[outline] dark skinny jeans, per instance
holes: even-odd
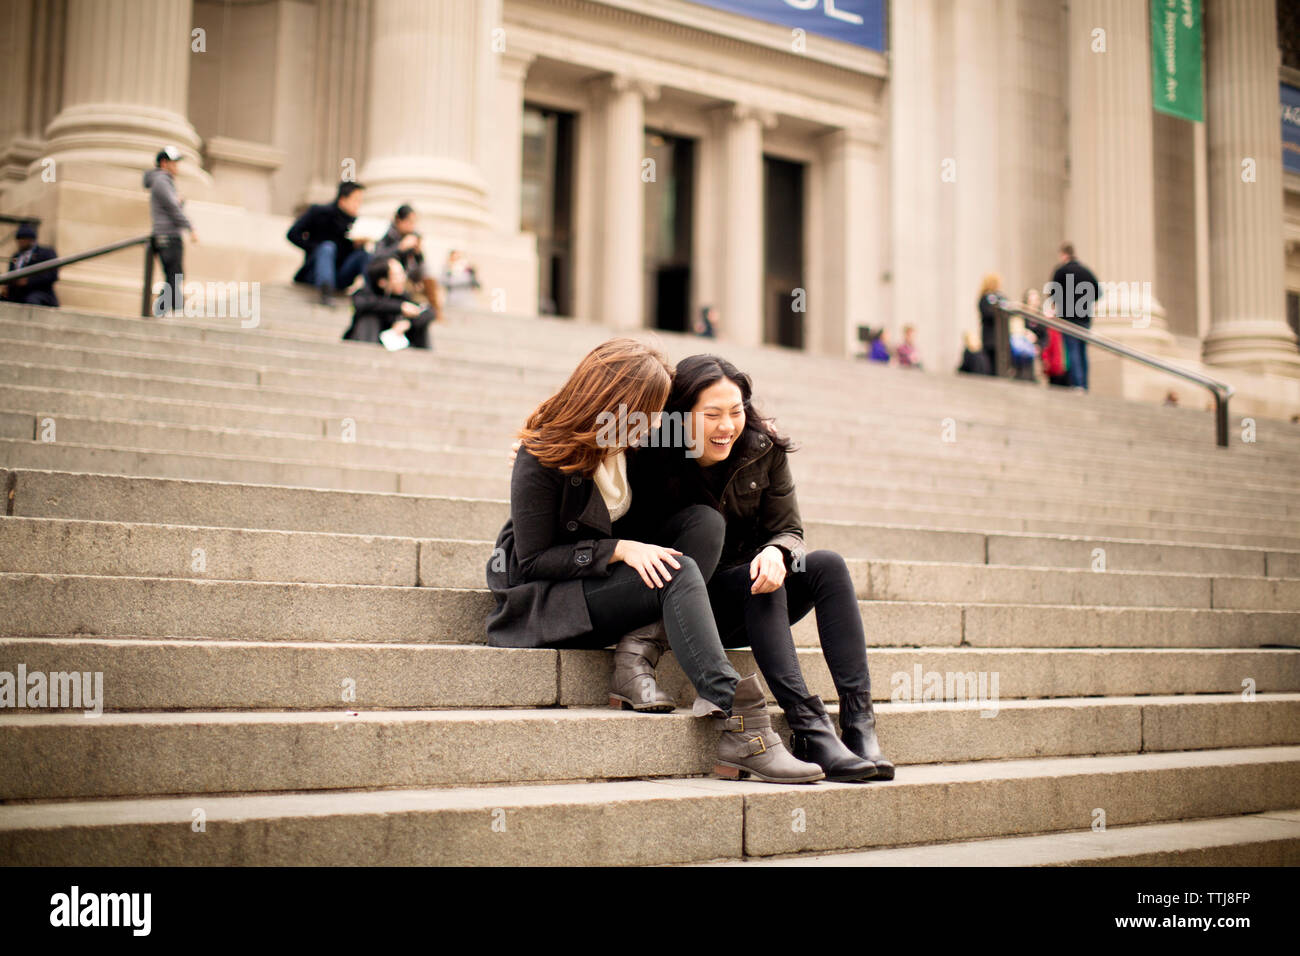
[[[699,695],[729,713],[739,676],[726,656],[713,615],[707,585],[719,560],[726,526],[719,511],[704,505],[691,505],[667,521],[653,543],[681,551],[679,569],[669,568],[671,579],[664,587],[648,587],[635,569],[620,561],[608,577],[584,579],[584,590],[593,631],[567,643],[563,646],[600,648],[615,644],[629,631],[663,620],[672,651]]]
[[[790,627],[814,608],[821,647],[840,699],[871,691],[861,614],[847,565],[838,553],[826,550],[806,552],[804,570],[788,572],[781,588],[761,595],[752,595],[748,563],[720,570],[709,580],[709,592],[718,628],[724,647],[750,646],[757,664],[780,707],[787,712],[809,695],[798,661]]]

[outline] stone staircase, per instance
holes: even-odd
[[[639,716],[603,708],[612,655],[604,651],[511,650],[485,647],[483,568],[507,509],[509,442],[524,417],[609,330],[589,324],[496,315],[457,315],[436,330],[433,355],[336,341],[348,317],[305,302],[291,289],[263,289],[260,325],[244,330],[237,320],[148,320],[7,306],[0,308],[0,474],[8,505],[0,529],[0,672],[103,672],[103,715],[88,718],[78,709],[0,709],[0,862],[22,864],[844,864],[1300,863],[1300,427],[1260,420],[1256,442],[1216,449],[1210,415],[996,381],[917,373],[765,349],[723,350],[755,377],[760,399],[802,446],[792,458],[810,547],[836,548],[850,561],[864,618],[883,745],[900,770],[892,783],[779,786],[710,778],[715,732],[687,715]],[[810,688],[835,705],[811,616],[795,629]],[[974,704],[925,696],[926,675],[988,697]],[[680,703],[694,696],[670,656],[661,671]],[[671,359],[701,350],[699,339],[658,335]],[[735,651],[741,674],[755,669],[749,652]]]

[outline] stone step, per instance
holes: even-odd
[[[1104,816],[1108,828],[1293,809],[1300,783],[1300,747],[1264,748],[975,762],[906,767],[894,781],[864,785],[825,783],[802,787],[695,778],[550,785],[103,800],[0,806],[0,857],[17,865],[479,865],[645,865],[904,845],[1080,830]]]
[[[446,538],[494,540],[509,512],[505,501],[322,490],[281,486],[55,471],[0,469],[0,483],[14,492],[9,507],[14,515],[23,516],[405,536],[413,533]],[[1120,525],[1003,518],[1013,536],[1054,537],[1072,555],[1080,542],[1094,542],[1107,550],[1107,567],[1140,569],[1130,548],[1112,556],[1106,540],[1130,540],[1144,549],[1157,570],[1260,572],[1258,562],[1250,557],[1240,568],[1232,558],[1225,567],[1160,563],[1168,545],[1168,561],[1182,560],[1175,541],[1204,542],[1192,547],[1233,548],[1245,542],[1247,555],[1268,548],[1263,571],[1272,576],[1297,577],[1294,553],[1300,549],[1300,538],[1266,534],[1238,534],[1206,529],[1169,528],[1155,524]],[[994,536],[978,532],[875,524],[880,515],[858,522],[805,520],[809,542],[858,557],[904,557],[977,563],[992,555]],[[943,511],[946,523],[978,527],[980,514]],[[1025,545],[1015,543],[999,548],[1004,564],[1020,563]],[[1060,524],[1073,524],[1090,533],[1068,537],[1040,534]],[[1094,566],[1090,546],[1085,559],[1063,561],[1064,566]],[[1025,563],[1053,565],[1056,561],[1034,559]],[[889,513],[890,522],[900,519],[900,512]],[[1143,534],[1158,540],[1141,541]]]
[[[209,441],[236,441],[250,449],[270,441],[313,442],[312,452],[327,451],[344,462],[372,449],[392,453],[388,446],[422,451],[449,446],[483,450],[500,460],[520,417],[501,415],[486,427],[483,408],[457,407],[423,409],[417,425],[408,420],[351,419],[352,442],[340,444],[344,419],[320,414],[261,408],[22,386],[0,386],[4,434],[14,438],[39,437],[49,418],[68,440],[104,445],[105,430],[124,422],[150,427],[147,447],[196,447],[194,435],[202,435],[201,429],[221,429]],[[938,472],[896,452],[883,454],[877,444],[873,449],[874,474],[897,486],[982,494],[1014,491],[1017,499],[1043,499],[1045,486],[1053,489],[1047,500],[1083,494],[1093,498],[1101,488],[1132,491],[1132,480],[1121,475],[1084,475],[1066,464],[1046,468],[1041,460],[1013,474],[1005,471],[1006,461],[949,457],[947,468]],[[1273,510],[1290,502],[1292,487],[1241,480],[1173,478],[1158,485],[1162,496],[1178,491],[1177,502],[1215,507],[1230,503]],[[838,445],[819,448],[801,440],[801,454],[792,459],[798,470],[861,481],[861,468],[844,464],[844,456],[872,439],[849,434]],[[1026,475],[1033,475],[1036,488],[1025,491]],[[164,425],[178,428],[176,436],[163,431]]]
[[[1022,384],[939,374],[914,373],[810,355],[799,355],[801,366],[817,372],[804,385],[837,377],[851,380],[857,390],[915,397],[952,396],[968,407],[973,396],[981,407],[1002,412],[1006,416],[999,424],[1022,423],[1035,409],[1068,410],[1069,420],[1094,427],[1121,424],[1158,425],[1144,441],[1173,436],[1202,448],[1208,417],[1196,409],[1157,409],[1137,403],[1091,395],[1084,397],[1043,389],[1027,390]],[[183,319],[157,320],[15,306],[0,306],[0,316],[12,315],[15,320],[46,326],[104,330],[177,338],[195,338],[257,348],[268,343],[337,356],[342,348],[379,355],[376,361],[406,359],[381,355],[378,350],[354,343],[339,343],[332,329],[321,335],[321,319],[339,327],[346,324],[347,312],[317,310],[299,301],[269,299],[288,312],[252,331],[237,328],[234,323]],[[587,322],[466,313],[450,310],[450,322],[438,328],[441,355],[486,355],[497,363],[522,365],[543,363],[560,373],[571,369],[576,356],[611,334],[609,330]],[[727,345],[729,354],[742,358],[749,372],[769,372],[777,381],[788,366],[789,351],[768,346],[753,348]],[[699,351],[699,339],[656,330],[653,335],[675,356]],[[1300,435],[1280,421],[1279,428],[1268,441],[1300,451]],[[271,331],[271,324],[284,325],[292,315],[294,326],[312,333]],[[1026,406],[1025,395],[1033,394],[1033,405]]]
[[[292,582],[481,588],[493,543],[487,540],[442,539],[54,518],[32,518],[16,514],[0,525],[0,571]],[[1099,551],[1109,572],[1145,571],[1259,578],[1269,576],[1270,558],[1275,578],[1295,578],[1300,553],[1079,539],[969,535],[921,530],[856,526],[853,534],[833,535],[838,551],[858,569],[864,596],[870,596],[870,568],[859,563],[870,560],[933,563],[936,556],[957,569],[988,559],[989,565],[1035,568],[1025,584],[1042,579],[1061,587],[1038,569],[1078,569],[1096,562]],[[827,543],[815,523],[807,529],[810,549]],[[1014,563],[999,560],[1004,552]]]
[[[49,443],[291,460],[335,466],[383,468],[419,472],[446,470],[455,473],[497,474],[506,460],[509,433],[498,432],[495,444],[479,445],[480,432],[467,429],[430,435],[428,444],[418,444],[413,434],[403,442],[340,440],[340,434],[307,435],[221,426],[136,421],[127,419],[0,411],[0,437]],[[1051,491],[1027,491],[1021,478],[934,473],[887,466],[864,473],[859,465],[833,460],[800,456],[793,460],[796,481],[814,498],[859,500],[868,496],[876,505],[906,505],[927,496],[955,508],[993,506],[1028,514],[1050,514],[1071,506],[1098,510],[1099,484],[1051,484]],[[1210,515],[1226,514],[1300,519],[1300,505],[1277,500],[1271,491],[1234,495],[1192,493],[1168,487],[1152,488],[1141,495],[1129,493],[1123,506],[1111,509],[1120,515],[1131,514],[1136,506],[1182,510]],[[476,444],[458,447],[450,442],[456,433]]]
[[[0,382],[19,387],[93,391],[116,396],[166,398],[194,403],[240,404],[248,408],[271,408],[296,414],[311,413],[323,416],[325,434],[336,435],[344,418],[357,422],[375,419],[394,425],[436,421],[440,414],[476,413],[472,407],[414,400],[407,395],[383,401],[370,394],[344,395],[325,381],[312,390],[225,384],[155,375],[0,362]],[[1282,476],[1259,483],[1264,462],[1257,459],[1206,458],[1203,454],[1185,469],[1186,479],[1169,478],[1167,462],[1156,465],[1130,455],[1121,458],[1124,448],[1092,453],[1072,463],[1070,451],[1060,449],[1059,431],[1053,447],[1027,448],[1015,453],[970,443],[945,444],[926,427],[925,436],[904,436],[905,447],[896,453],[887,451],[879,466],[894,464],[888,456],[902,454],[901,462],[911,467],[975,468],[974,477],[1000,473],[1024,480],[1025,472],[1055,474],[1066,482],[1078,482],[1078,472],[1099,469],[1102,481],[1117,473],[1132,472],[1148,476],[1160,485],[1201,480],[1225,483],[1222,490],[1240,493],[1237,482],[1268,494],[1284,486]],[[532,406],[522,402],[497,415],[501,448]],[[877,451],[896,439],[870,438]],[[482,422],[483,408],[478,408],[476,421]],[[900,434],[893,426],[884,435]],[[376,436],[392,431],[381,427]]]
[[[0,460],[12,467],[335,489],[505,499],[508,496],[508,463],[490,456],[457,449],[425,454],[433,471],[322,463],[313,460],[235,455],[230,453],[83,444],[61,438],[55,442],[0,438]],[[878,520],[883,497],[903,499],[904,504],[889,505],[891,518],[900,523],[999,530],[1039,530],[1028,525],[1039,518],[1055,526],[1072,519],[1075,524],[1105,522],[1096,534],[1117,535],[1116,528],[1143,524],[1223,531],[1225,528],[1254,534],[1300,535],[1300,520],[1227,511],[1181,511],[1170,505],[1113,505],[1103,502],[1039,501],[1037,508],[1049,507],[1070,519],[1055,518],[1051,512],[1035,511],[1035,501],[1015,502],[1008,509],[1000,506],[997,498],[934,496],[935,502],[953,499],[959,507],[926,507],[907,504],[918,496],[910,491],[877,492],[869,502],[851,489],[835,497],[833,486],[811,483],[800,507],[809,519]],[[990,510],[964,510],[962,501]]]
[[[485,378],[490,379],[494,376],[503,376],[507,379],[517,378],[520,373],[518,368],[502,368],[498,342],[480,358],[447,360],[454,362],[471,362],[467,367],[431,375],[421,371],[425,366],[413,366],[411,357],[381,357],[375,350],[368,353],[376,358],[368,360],[358,359],[350,352],[345,360],[339,360],[342,367],[373,376],[364,387],[365,394],[372,392],[377,384],[388,385],[395,379],[409,378],[414,383],[432,384],[435,379],[441,384],[448,376],[460,376],[469,384],[480,385]],[[113,367],[113,356],[134,367],[148,368],[148,357],[118,350],[98,350],[51,346],[52,351],[42,352],[42,343],[28,343],[24,348],[22,339],[15,339],[9,351],[23,354],[27,362],[40,362],[39,356],[43,354],[55,364],[63,364],[79,354],[83,360],[93,352],[96,356],[89,364],[99,367]],[[937,439],[940,418],[934,418],[932,414],[916,415],[913,428],[907,428],[907,422],[898,422],[899,413],[907,414],[906,405],[894,402],[886,418],[884,412],[874,412],[876,425],[888,423],[892,426],[890,433],[913,431],[924,423],[923,431]],[[309,370],[299,368],[304,362],[321,361],[309,355],[296,355],[272,350],[265,353],[265,360],[289,362],[296,381],[308,382]],[[542,370],[546,387],[542,392],[528,390],[529,400],[523,404],[524,410],[562,379],[573,361],[569,358],[564,369]],[[194,377],[208,381],[222,363],[210,362],[210,351],[195,353]],[[1267,441],[1263,444],[1243,445],[1243,449],[1249,448],[1255,458],[1266,457],[1283,450]],[[808,402],[808,388],[816,385],[807,385],[792,393],[789,400],[783,403],[783,410],[793,410],[802,402]],[[1000,446],[1006,446],[1009,440],[1006,432],[1007,422],[1000,420],[988,435]],[[243,370],[230,373],[237,378],[245,379],[262,370],[269,371],[263,365],[246,364],[229,367]],[[1061,449],[1055,440],[1059,433],[1059,423],[1054,429],[1041,432],[1043,443],[1054,442],[1059,454],[1070,455],[1072,450]],[[1188,448],[1188,463],[1204,461],[1203,445],[1198,443],[1195,449]],[[247,359],[260,355],[255,351],[250,354],[249,342],[245,341],[242,348],[230,350],[230,354]],[[31,336],[51,331],[38,327],[28,327],[23,323],[10,323],[11,326],[24,329],[24,334]],[[965,418],[958,410],[953,420],[962,423],[962,441],[968,440]],[[1143,438],[1146,447],[1159,442],[1159,436],[1151,435]],[[1099,447],[1113,453],[1116,436],[1112,435],[1108,444]],[[850,417],[871,416],[872,412],[853,411]],[[916,403],[928,409],[933,407],[933,401]],[[443,359],[424,356],[419,357],[435,363]],[[384,362],[398,361],[403,364],[385,367]],[[1278,460],[1295,461],[1295,456],[1288,455]],[[256,379],[265,384],[271,384],[263,375]],[[174,362],[168,362],[166,367],[174,372]],[[114,341],[109,337],[100,337],[108,344]],[[368,380],[357,379],[358,388]],[[401,394],[411,387],[409,383],[403,386]],[[327,377],[326,381],[337,383],[333,377]],[[856,374],[852,382],[858,386]],[[493,394],[500,390],[494,385]],[[977,427],[972,437],[981,430]]]
[[[11,611],[4,629],[13,636],[60,636],[209,637],[219,639],[388,643],[487,643],[484,622],[493,605],[489,591],[451,588],[284,583],[4,572],[0,574],[0,594]],[[1020,647],[1246,647],[1295,645],[1300,619],[1296,611],[1230,610],[1191,608],[902,602],[876,600],[859,602],[868,645]],[[809,647],[818,643],[812,614],[793,629],[796,643]]]
[[[107,711],[176,710],[320,710],[339,706],[365,710],[388,709],[506,707],[605,707],[613,662],[610,651],[488,648],[483,646],[200,640],[0,637],[0,670],[16,675],[20,664],[30,673],[102,673],[104,692],[100,705]],[[980,696],[980,675],[984,675],[984,695],[998,700],[1181,694],[1300,693],[1300,650],[999,648],[943,647],[874,647],[869,654],[874,700],[968,700]],[[810,692],[833,704],[838,695],[820,648],[800,647],[796,652]],[[670,651],[659,663],[658,684],[684,707],[696,694]],[[757,672],[752,651],[730,650],[731,661],[741,675]]]
[[[801,867],[950,867],[1109,866],[1167,867],[1172,866],[1219,867],[1300,866],[1300,810],[1280,810],[1271,812],[1166,823],[1078,830],[1052,834],[835,853],[727,860],[695,865],[712,866]]]
[[[583,708],[422,711],[355,711],[341,708],[329,711],[263,712],[105,713],[89,719],[80,713],[13,712],[0,714],[1,800],[439,786],[681,776],[708,773],[716,757],[717,728],[687,713],[647,715]],[[964,761],[1291,745],[1300,743],[1300,694],[1258,695],[1248,702],[1234,694],[1060,699],[1045,701],[879,704],[875,716],[882,746],[897,767]],[[774,714],[774,728],[786,735],[784,718]]]

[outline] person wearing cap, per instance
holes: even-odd
[[[12,303],[58,307],[59,303],[53,287],[59,271],[55,268],[0,285],[0,295]],[[17,252],[10,260],[9,267],[10,272],[58,258],[53,248],[36,244],[37,232],[32,223],[22,223],[16,232]]]
[[[155,157],[155,168],[146,172],[143,179],[144,187],[150,191],[150,204],[152,235],[152,247],[162,265],[166,287],[163,296],[155,302],[154,311],[156,315],[183,309],[183,233],[188,230],[192,242],[198,242],[197,235],[182,209],[183,203],[176,190],[175,176],[181,155],[173,146],[165,146]]]

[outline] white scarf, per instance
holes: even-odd
[[[625,451],[620,451],[617,455],[606,457],[597,465],[593,478],[596,486],[602,496],[609,512],[611,521],[617,520],[627,512],[631,503],[631,490],[627,480]]]

